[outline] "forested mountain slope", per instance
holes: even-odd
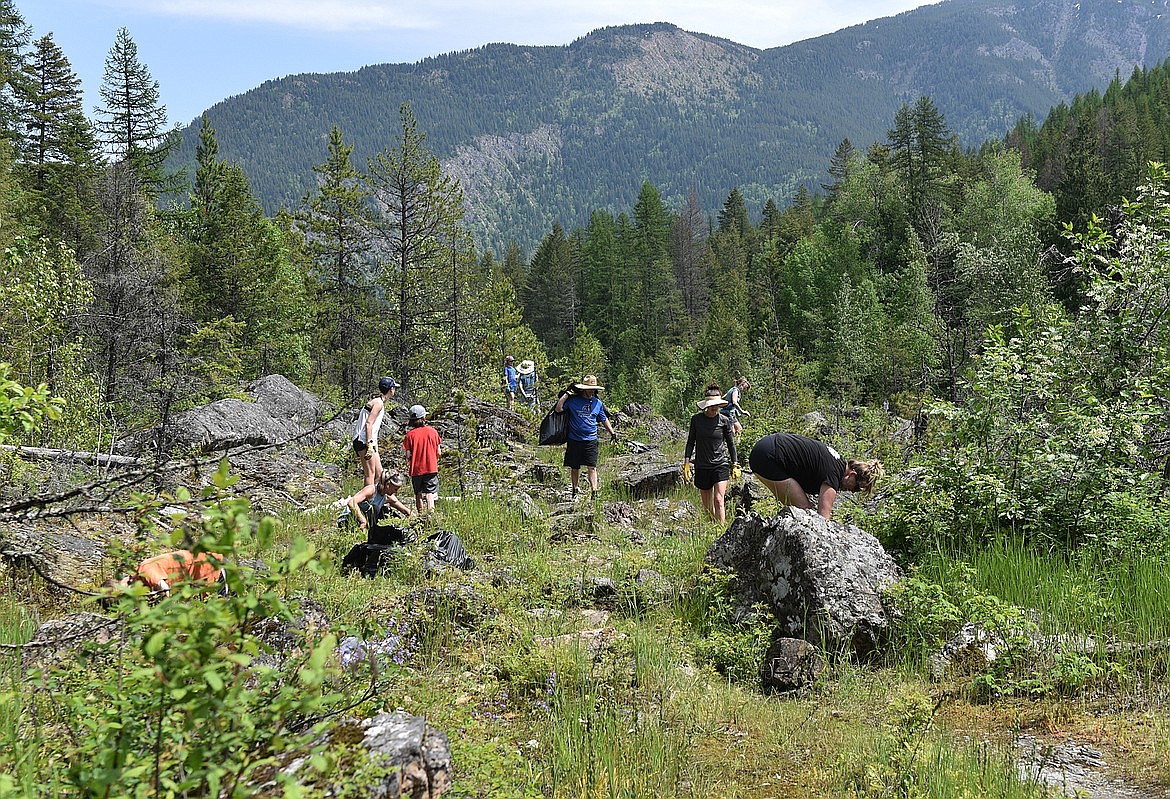
[[[534,47],[496,44],[407,64],[375,65],[353,73],[300,75],[274,80],[207,110],[225,158],[240,161],[267,208],[296,204],[313,178],[312,165],[324,161],[329,128],[337,124],[354,147],[357,164],[394,141],[400,103],[409,103],[447,169],[462,180],[480,242],[498,251],[511,239],[530,249],[556,220],[569,227],[581,224],[593,208],[623,209],[632,203],[645,179],[655,184],[670,204],[679,205],[693,184],[704,208],[715,208],[737,185],[752,209],[771,196],[784,203],[799,185],[822,183],[833,150],[845,137],[861,148],[884,138],[896,108],[929,95],[966,147],[1004,135],[1023,114],[1045,115],[1050,108],[1137,66],[1159,64],[1170,52],[1169,0],[1024,0],[947,0],[933,5],[788,46],[763,51],[662,23],[600,29],[566,46]],[[192,162],[198,129],[186,129],[180,159]]]

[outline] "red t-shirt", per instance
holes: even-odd
[[[415,477],[437,473],[440,437],[436,430],[428,425],[423,425],[410,429],[405,435],[402,446],[409,454],[408,472],[411,477]]]

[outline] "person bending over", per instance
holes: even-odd
[[[837,492],[841,490],[871,493],[876,482],[885,472],[880,461],[846,460],[831,446],[803,435],[788,433],[775,433],[760,439],[752,449],[749,460],[753,474],[770,490],[780,504],[805,509],[812,509],[812,496],[816,497],[816,510],[823,517],[829,520]]]
[[[133,573],[118,579],[108,580],[102,585],[107,588],[127,587],[136,582],[143,584],[152,592],[162,592],[168,594],[176,584],[183,582],[223,583],[226,579],[221,561],[217,556],[206,553],[193,554],[190,550],[174,550],[150,557],[140,562]]]

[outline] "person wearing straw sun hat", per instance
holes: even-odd
[[[684,453],[683,469],[684,481],[690,482],[692,457],[694,461],[693,483],[699,490],[704,507],[710,516],[720,525],[724,524],[726,519],[724,499],[733,467],[737,460],[732,421],[720,411],[727,403],[718,384],[712,383],[707,386],[704,396],[698,403],[699,412],[692,416]]]
[[[521,400],[530,410],[535,411],[537,404],[537,376],[535,372],[535,363],[529,359],[525,359],[517,366],[517,387]]]
[[[604,405],[598,396],[598,392],[604,389],[594,375],[587,374],[578,382],[574,383],[560,395],[555,406],[555,412],[568,412],[568,437],[564,462],[571,470],[571,497],[575,499],[578,494],[581,467],[585,466],[591,494],[595,495],[598,489],[597,465],[599,448],[597,434],[599,422],[610,433],[612,440],[617,441],[617,435],[610,422]]]

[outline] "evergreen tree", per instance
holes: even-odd
[[[687,201],[681,212],[672,221],[670,241],[670,255],[685,311],[693,327],[700,327],[709,307],[710,295],[710,273],[712,266],[711,253],[707,238],[707,227],[699,202],[697,190],[692,186],[688,191]]]
[[[166,188],[174,182],[164,174],[163,167],[167,157],[180,144],[177,130],[166,131],[167,115],[166,107],[160,103],[159,85],[152,77],[147,67],[139,61],[137,46],[124,26],[118,30],[115,40],[105,61],[105,71],[100,93],[104,105],[95,108],[98,118],[96,126],[101,142],[115,159],[130,163],[138,174],[145,189],[154,193]]]
[[[571,342],[580,320],[580,306],[573,252],[563,228],[559,224],[555,224],[536,250],[529,271],[529,278],[524,298],[525,316],[535,333],[551,348],[566,346]]]
[[[372,218],[367,202],[369,195],[361,175],[352,165],[352,145],[347,145],[340,129],[335,126],[330,131],[327,160],[313,169],[318,176],[318,187],[305,196],[296,221],[305,238],[305,248],[314,265],[316,278],[321,288],[316,329],[322,338],[314,349],[318,357],[314,369],[317,375],[341,386],[348,397],[359,397],[374,366],[362,335],[372,323],[370,273],[368,261],[369,227]],[[358,366],[369,362],[369,371]]]
[[[830,182],[820,185],[826,194],[826,200],[831,204],[836,198],[838,193],[847,180],[857,154],[852,142],[846,137],[839,144],[831,160],[828,170]]]
[[[17,128],[16,121],[20,118],[17,97],[22,90],[22,74],[21,67],[24,51],[31,39],[32,31],[15,5],[14,0],[0,0],[0,137],[12,139]]]
[[[25,77],[17,97],[21,120],[20,157],[28,188],[33,196],[31,204],[45,232],[66,242],[83,255],[93,244],[92,217],[92,184],[99,166],[96,144],[90,124],[84,113],[79,80],[51,34],[38,39],[22,68]]]
[[[633,210],[634,232],[631,270],[627,271],[627,279],[633,279],[635,317],[638,330],[638,346],[616,353],[625,367],[622,371],[631,375],[640,363],[656,357],[666,341],[676,339],[684,326],[681,300],[674,279],[673,268],[669,258],[669,245],[671,218],[657,189],[645,181]]]
[[[387,353],[390,368],[404,387],[403,393],[409,397],[415,384],[428,380],[437,387],[444,381],[432,372],[436,361],[430,350],[433,338],[442,330],[457,330],[449,320],[454,308],[454,287],[459,284],[458,273],[462,240],[463,194],[458,181],[443,174],[438,158],[425,146],[426,134],[419,130],[412,110],[404,103],[399,110],[400,137],[395,147],[370,158],[368,182],[378,212],[371,220],[372,239],[382,260],[379,280],[388,300],[387,319],[394,326]],[[457,275],[448,278],[453,267]],[[416,371],[422,379],[415,382]]]
[[[289,258],[279,228],[266,218],[240,165],[219,161],[215,131],[204,115],[192,203],[188,265],[191,309],[205,325],[225,317],[243,324],[239,349],[242,368],[251,379],[276,370],[293,380],[306,375],[309,325],[305,280]]]

